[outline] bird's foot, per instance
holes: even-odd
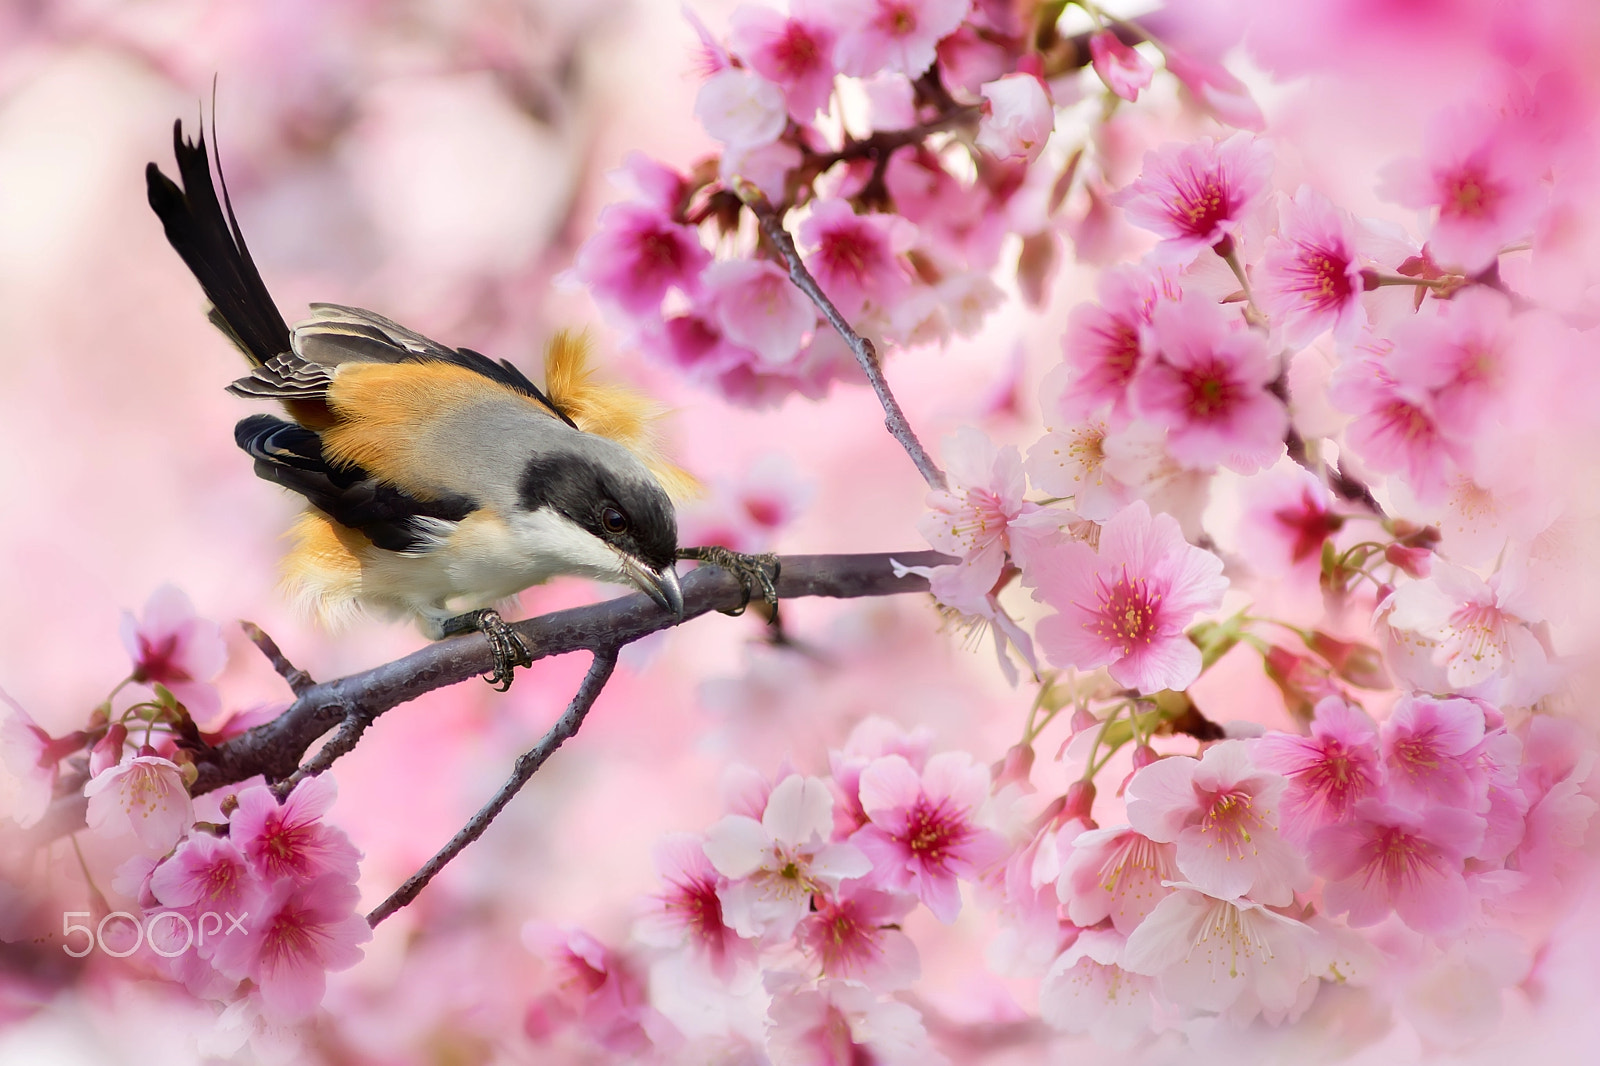
[[[770,608],[775,619],[778,605],[776,585],[780,575],[781,565],[777,556],[771,553],[757,554],[743,554],[718,545],[678,549],[677,558],[716,566],[728,572],[741,584],[742,598],[738,607],[720,612],[735,616],[742,614],[749,603],[756,588],[760,588],[763,600]]]
[[[516,666],[532,666],[533,656],[517,632],[510,627],[494,609],[485,608],[446,619],[441,625],[443,636],[472,631],[481,631],[489,641],[494,661],[494,668],[484,679],[498,691],[509,690]]]

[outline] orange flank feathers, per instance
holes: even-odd
[[[667,460],[661,452],[651,425],[661,412],[658,404],[627,386],[595,382],[589,362],[590,345],[587,334],[558,331],[547,345],[545,361],[545,387],[551,402],[565,413],[581,430],[616,441],[637,455],[673,499],[682,499],[699,494],[700,485],[691,474]]]
[[[369,540],[359,532],[337,524],[318,510],[309,509],[300,515],[286,536],[294,543],[282,562],[280,584],[287,598],[296,609],[315,616],[331,629],[341,628],[362,611],[359,599],[361,589],[362,555],[372,547]]]

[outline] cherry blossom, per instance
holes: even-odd
[[[331,775],[323,774],[302,779],[280,804],[269,787],[260,785],[241,790],[237,797],[237,806],[230,818],[230,839],[248,858],[259,875],[270,879],[287,878],[304,881],[330,876],[354,882],[360,854],[341,830],[321,821],[337,797],[337,787]]]
[[[825,977],[855,981],[880,991],[891,991],[910,986],[920,974],[920,964],[916,947],[899,925],[917,903],[915,897],[885,892],[857,880],[843,883],[836,895],[819,899],[815,911],[803,918],[796,930],[796,942]]]
[[[153,869],[149,881],[150,890],[162,906],[173,908],[242,914],[255,908],[264,886],[237,845],[229,838],[196,832],[186,838],[170,856]],[[198,947],[202,954],[210,953],[203,941]]]
[[[1217,899],[1188,884],[1176,881],[1173,892],[1129,935],[1120,964],[1128,972],[1156,977],[1162,996],[1181,1007],[1222,1012],[1245,998],[1268,1010],[1285,1010],[1294,1004],[1310,971],[1316,937],[1311,927],[1247,899]]]
[[[1545,650],[1516,612],[1523,594],[1517,571],[1501,571],[1487,582],[1467,569],[1441,561],[1434,564],[1428,577],[1398,587],[1389,606],[1388,624],[1399,630],[1412,631],[1433,642],[1432,658],[1441,666],[1450,689],[1459,692],[1475,689],[1494,679],[1505,676],[1516,685],[1507,702],[1530,703],[1550,689]]]
[[[660,206],[637,203],[617,203],[601,211],[595,233],[578,252],[574,275],[587,284],[599,299],[634,317],[656,312],[668,291],[675,288],[690,295],[698,294],[700,273],[712,259],[693,230],[674,222]]]
[[[134,681],[164,685],[194,716],[204,719],[221,710],[220,698],[211,682],[226,664],[227,652],[217,624],[196,616],[188,596],[174,586],[166,585],[152,593],[139,619],[124,611],[120,629],[122,641],[134,661]]]
[[[1210,895],[1229,900],[1246,895],[1259,902],[1277,906],[1287,905],[1305,880],[1302,858],[1278,830],[1278,812],[1284,789],[1284,779],[1253,764],[1245,741],[1231,740],[1209,747],[1200,759],[1169,756],[1138,770],[1127,783],[1127,815],[1134,829],[1153,841],[1176,843],[1175,862],[1184,879]]]
[[[1378,746],[1377,726],[1365,712],[1337,696],[1326,697],[1316,704],[1308,738],[1275,731],[1250,742],[1253,762],[1285,776],[1287,782],[1279,808],[1281,833],[1300,846],[1320,827],[1343,822],[1358,802],[1381,795],[1383,772]]]
[[[1545,205],[1537,174],[1523,162],[1523,154],[1506,145],[1516,137],[1503,125],[1485,121],[1488,116],[1477,105],[1461,105],[1441,112],[1425,136],[1423,158],[1398,161],[1387,170],[1382,191],[1403,206],[1438,209],[1428,239],[1428,248],[1436,260],[1475,273],[1489,266],[1508,243],[1527,238]]]
[[[302,882],[289,877],[278,881],[246,923],[246,931],[218,939],[211,959],[216,968],[227,976],[254,981],[268,1017],[289,1021],[306,1018],[319,1006],[326,989],[326,973],[353,967],[362,957],[360,946],[372,938],[372,930],[356,907],[360,892],[352,882],[336,874]]]
[[[834,55],[835,62],[843,73],[855,76],[867,76],[884,70],[901,73],[913,79],[922,74],[935,60],[935,47],[939,40],[958,29],[973,0],[829,0],[830,17],[839,33]]]
[[[169,759],[149,754],[127,756],[116,766],[90,779],[84,787],[84,795],[88,798],[87,821],[89,828],[108,837],[133,834],[145,848],[158,853],[170,849],[194,821],[192,803],[180,768]]]
[[[1247,485],[1239,540],[1253,567],[1271,575],[1301,574],[1313,579],[1320,574],[1323,545],[1344,526],[1345,518],[1335,510],[1335,500],[1322,481],[1300,466],[1281,464],[1253,478]]]
[[[1150,977],[1129,972],[1120,966],[1126,938],[1105,929],[1084,929],[1069,948],[1058,956],[1041,983],[1039,994],[1040,1015],[1051,1027],[1070,1033],[1089,1033],[1097,1043],[1127,1048],[1146,1032],[1153,1016],[1154,981]]]
[[[791,0],[788,16],[758,4],[742,4],[730,15],[729,46],[755,71],[783,90],[789,115],[798,123],[808,123],[828,108],[835,75],[832,55],[835,44],[835,30],[813,10],[819,6],[806,0]]]
[[[857,317],[869,303],[880,310],[893,306],[909,289],[909,280],[896,257],[912,244],[911,226],[902,219],[884,215],[859,215],[843,200],[827,199],[813,203],[810,215],[798,228],[799,242],[807,251],[806,263],[827,295],[845,317]]]
[[[28,828],[38,823],[48,809],[59,773],[59,758],[53,750],[56,746],[46,732],[4,690],[0,690],[0,769],[6,770],[6,777],[0,779],[0,800],[4,801],[4,814],[14,820],[20,828]]]
[[[725,979],[731,976],[736,964],[754,959],[754,945],[737,935],[724,921],[719,893],[727,887],[729,880],[720,874],[705,855],[701,839],[691,834],[673,834],[659,841],[655,850],[656,866],[667,887],[647,901],[646,910],[635,923],[635,936],[648,945],[672,948],[686,945],[706,958],[715,974]]]
[[[1427,389],[1397,380],[1386,364],[1391,345],[1389,341],[1374,341],[1357,347],[1358,355],[1340,367],[1328,392],[1335,405],[1355,415],[1345,434],[1347,443],[1375,470],[1400,474],[1421,500],[1435,500],[1444,494],[1448,477],[1466,457],[1466,450],[1445,435]]]
[[[1140,339],[1159,301],[1176,301],[1181,293],[1175,273],[1141,267],[1116,267],[1103,273],[1098,285],[1099,302],[1078,304],[1070,313],[1062,340],[1066,366],[1070,369],[1070,389],[1057,385],[1044,395],[1056,398],[1055,410],[1046,410],[1046,420],[1081,417],[1109,404],[1114,422],[1124,420],[1129,416],[1128,392],[1132,381],[1148,359]]]
[[[963,752],[947,752],[932,756],[920,773],[901,755],[887,755],[866,766],[860,777],[860,802],[869,822],[850,838],[870,859],[876,876],[893,890],[913,892],[942,922],[953,922],[961,907],[958,880],[974,880],[1004,854],[1003,840],[978,822],[977,815],[988,793],[988,771]]]
[[[1255,331],[1233,328],[1216,306],[1195,298],[1155,307],[1144,342],[1155,354],[1133,380],[1129,394],[1135,414],[1168,429],[1167,447],[1172,456],[1188,466],[1205,469],[1220,465],[1248,475],[1268,466],[1283,454],[1283,438],[1289,423],[1283,403],[1266,388],[1276,374],[1265,342]]]
[[[1373,925],[1394,910],[1407,925],[1423,933],[1446,934],[1458,931],[1468,918],[1468,892],[1462,864],[1483,842],[1484,820],[1468,811],[1440,805],[1416,812],[1371,799],[1358,802],[1347,819],[1319,830],[1310,838],[1308,858],[1312,870],[1327,879],[1322,897],[1330,914],[1348,913],[1348,921],[1355,926]]]
[[[851,844],[830,842],[834,824],[832,796],[822,779],[790,774],[772,790],[760,823],[745,815],[727,815],[709,830],[703,846],[707,858],[729,882],[719,893],[723,907],[723,920],[743,937],[769,935],[786,939],[811,908],[812,896],[819,892],[836,893],[842,880],[864,876],[873,866],[859,848]]]
[[[1089,44],[1094,70],[1109,89],[1124,100],[1133,101],[1137,99],[1139,92],[1150,84],[1154,71],[1153,66],[1133,48],[1124,43],[1111,30],[1100,30],[1090,37]]]
[[[771,143],[782,132],[787,121],[784,96],[780,88],[761,76],[748,70],[730,67],[714,74],[702,85],[696,100],[695,113],[710,134],[730,147],[747,149]]]
[[[781,367],[794,364],[806,334],[817,324],[816,314],[810,303],[790,282],[786,274],[771,262],[750,260],[719,261],[711,265],[702,276],[705,298],[715,314],[724,336],[734,343],[754,352],[766,367]]]
[[[1321,194],[1303,185],[1292,199],[1281,202],[1282,219],[1277,234],[1267,238],[1255,280],[1255,294],[1263,311],[1282,329],[1286,344],[1300,348],[1329,329],[1340,343],[1351,343],[1365,319],[1359,298],[1363,290],[1362,263],[1356,247],[1355,225],[1348,215]]]
[[[1243,131],[1220,143],[1205,137],[1189,144],[1171,143],[1146,154],[1140,177],[1112,198],[1133,224],[1152,231],[1162,238],[1153,254],[1160,262],[1185,265],[1202,251],[1222,245],[1225,251],[1238,236],[1249,215],[1267,191],[1272,167],[1271,147]]]
[[[1174,845],[1169,842],[1159,844],[1128,826],[1089,830],[1076,836],[1062,864],[1056,889],[1072,923],[1090,928],[1109,918],[1118,933],[1128,935],[1169,892],[1166,883],[1178,879]]]
[[[1467,699],[1436,699],[1424,696],[1408,696],[1399,701],[1381,727],[1380,736],[1388,789],[1398,801],[1421,808],[1441,805],[1481,812],[1486,798],[1474,777],[1472,755],[1486,733],[1483,709]]]
[[[1038,78],[1026,73],[1012,73],[982,86],[981,94],[988,105],[980,122],[976,142],[979,147],[1002,159],[1019,158],[1031,161],[1039,156],[1054,128],[1055,110],[1046,87]]]
[[[1069,542],[1045,556],[1035,568],[1036,596],[1059,612],[1040,621],[1036,637],[1053,663],[1085,669],[1107,666],[1114,680],[1143,692],[1185,688],[1200,674],[1200,652],[1183,632],[1197,612],[1216,607],[1227,584],[1220,559],[1185,542],[1175,519],[1163,514],[1152,515],[1144,501],[1137,501],[1117,513],[1102,528],[1098,553],[1081,542]]]
[[[768,1011],[767,1050],[775,1066],[841,1066],[853,1063],[881,1063],[885,1066],[926,1066],[944,1061],[929,1046],[921,1017],[914,1008],[891,999],[880,998],[874,990],[852,982],[826,980],[811,988],[792,981],[779,983]]]

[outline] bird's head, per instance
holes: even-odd
[[[518,484],[518,503],[525,514],[542,516],[554,523],[549,543],[539,545],[539,552],[558,555],[562,564],[557,571],[638,587],[663,607],[681,616],[684,607],[676,569],[677,533],[674,506],[660,483],[628,448],[606,438],[576,431],[564,434],[559,446],[542,450],[527,461]]]

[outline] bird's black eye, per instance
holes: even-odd
[[[620,534],[627,531],[629,524],[625,515],[615,507],[605,507],[601,514],[601,522],[605,531],[612,534]]]

